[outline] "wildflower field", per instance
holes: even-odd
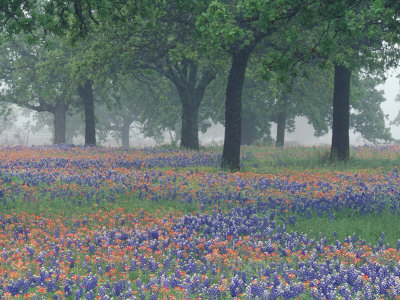
[[[352,161],[346,164],[332,164],[326,159],[329,148],[296,148],[246,147],[242,149],[242,173],[226,173],[218,168],[222,153],[217,148],[194,152],[163,148],[129,150],[95,147],[87,148],[64,145],[59,147],[27,147],[0,148],[0,299],[296,299],[400,299],[400,173],[397,168],[400,163],[400,146],[368,147],[352,148]]]

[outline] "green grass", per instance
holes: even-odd
[[[372,152],[368,153],[368,157],[364,156],[362,152],[357,150],[351,149],[350,154],[350,160],[345,162],[337,161],[333,163],[330,159],[330,149],[327,147],[286,147],[282,148],[268,147],[244,147],[241,154],[250,157],[242,162],[241,172],[252,172],[261,174],[270,173],[275,174],[280,172],[284,169],[289,170],[296,170],[300,171],[309,170],[316,170],[324,172],[333,171],[345,171],[356,172],[362,169],[366,169],[370,172],[385,171],[393,170],[395,166],[400,166],[400,154],[394,154],[389,158],[386,151],[385,156],[378,152]]]
[[[320,233],[332,241],[338,240],[341,241],[355,233],[359,239],[365,240],[367,244],[376,245],[383,232],[385,235],[384,244],[389,243],[390,247],[397,248],[397,242],[400,238],[400,215],[395,215],[388,211],[386,211],[381,214],[369,214],[367,215],[353,214],[346,212],[337,212],[333,220],[330,220],[328,216],[320,217],[314,214],[309,220],[305,217],[297,217],[295,226],[288,225],[288,230],[306,233],[310,233],[313,237],[318,238]],[[333,237],[335,232],[337,237]]]
[[[176,212],[180,212],[183,214],[189,214],[198,211],[198,208],[196,204],[183,203],[176,201],[161,200],[157,202],[141,199],[135,195],[120,195],[115,203],[102,200],[97,204],[93,202],[88,206],[84,199],[81,206],[74,205],[70,200],[65,202],[61,199],[55,199],[52,201],[27,202],[17,201],[13,203],[9,203],[5,206],[2,205],[1,213],[8,214],[26,212],[47,216],[59,215],[69,217],[92,213],[97,210],[109,211],[118,208],[124,208],[125,212],[132,213],[141,210],[147,211],[151,213],[158,211],[158,210],[166,214]]]

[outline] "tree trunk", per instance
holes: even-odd
[[[185,59],[183,59],[180,64],[175,64],[175,69],[170,67],[168,71],[163,74],[173,82],[177,88],[182,106],[182,110],[181,119],[182,123],[181,134],[181,142],[180,147],[186,149],[199,150],[199,142],[198,133],[199,129],[198,120],[198,111],[204,96],[205,91],[210,82],[215,79],[215,72],[210,70],[203,71],[199,78],[198,66],[198,62]]]
[[[232,63],[228,79],[227,90],[226,88],[225,132],[223,152],[221,164],[221,167],[233,171],[240,171],[240,156],[241,134],[241,98],[245,75],[248,59],[252,49],[248,46],[236,52],[233,56]]]
[[[252,112],[243,112],[242,116],[241,133],[241,145],[251,145],[255,138],[256,132],[256,122],[255,118],[256,118],[255,114]]]
[[[122,138],[122,144],[123,148],[129,148],[130,145],[129,140],[130,126],[132,123],[131,118],[127,117],[128,116],[123,116],[123,122],[121,130]]]
[[[281,106],[279,112],[278,111],[277,128],[276,147],[282,147],[284,146],[285,138],[285,134],[287,115],[287,102],[288,100],[286,91],[282,91]]]
[[[96,146],[95,125],[94,102],[92,84],[92,80],[88,80],[82,85],[78,85],[78,92],[81,99],[84,105],[85,125],[85,146]]]
[[[54,141],[53,139],[54,144],[64,144],[66,140],[66,116],[68,108],[66,104],[62,103],[57,103],[55,104],[53,116],[54,114]]]
[[[199,107],[195,104],[192,103],[196,101],[187,100],[182,102],[182,120],[181,143],[180,147],[186,149],[199,150],[199,142],[198,133],[199,129],[198,124],[198,111]]]
[[[350,95],[350,81],[351,71],[344,66],[335,64],[334,88],[333,99],[333,112],[332,135],[332,143],[330,156],[331,160],[336,160],[347,161],[349,158],[349,123],[350,105],[349,101]]]
[[[285,136],[286,122],[286,118],[287,116],[286,111],[282,111],[278,113],[277,128],[276,147],[282,147],[284,146]]]

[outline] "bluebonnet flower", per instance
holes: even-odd
[[[207,291],[207,294],[210,299],[219,299],[221,297],[221,293],[219,289],[219,286],[214,284],[215,285],[210,286]]]

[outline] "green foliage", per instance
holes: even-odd
[[[376,90],[376,85],[383,83],[380,78],[371,76],[370,74],[366,74],[365,78],[357,78],[353,78],[353,89],[351,90],[353,94],[351,105],[353,109],[350,120],[351,126],[355,132],[359,132],[365,140],[375,144],[377,143],[388,142],[392,141],[390,130],[385,124],[385,120],[389,117],[383,113],[380,104],[386,100],[383,95],[383,91]],[[359,76],[361,77],[364,75],[360,74]]]
[[[3,54],[0,58],[0,67],[2,71],[0,77],[3,87],[3,96],[2,101],[10,102],[39,111],[52,111],[57,103],[70,104],[74,98],[75,91],[69,76],[68,62],[68,58],[65,54],[66,48],[60,39],[54,37],[45,43],[39,43],[34,46],[30,45],[26,40],[26,36],[22,35],[7,40],[0,46]]]
[[[35,16],[34,12],[37,7],[37,1],[13,0],[6,1],[1,1],[0,6],[0,23],[3,25],[2,30],[3,33],[10,34],[29,32],[32,31],[35,26]]]
[[[206,50],[210,50],[208,45],[229,50],[229,46],[239,40],[246,40],[245,44],[249,44],[252,34],[250,31],[246,31],[235,23],[235,12],[234,2],[228,3],[230,2],[216,1],[211,1],[206,11],[199,18],[196,25],[200,33],[201,34],[206,36],[209,43],[204,45]],[[241,9],[238,4],[238,9]]]

